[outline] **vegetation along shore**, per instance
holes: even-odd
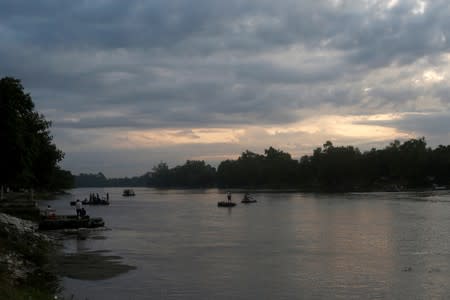
[[[54,260],[57,249],[57,244],[47,236],[36,231],[39,211],[34,198],[52,195],[56,191],[64,190],[73,186],[73,177],[70,171],[63,170],[58,164],[63,158],[64,154],[54,143],[50,132],[51,122],[46,120],[44,116],[36,111],[30,95],[25,92],[20,80],[10,77],[0,78],[0,138],[2,146],[0,148],[0,164],[2,168],[0,175],[0,299],[22,299],[26,300],[53,299],[58,294],[59,288],[57,273],[54,267]]]
[[[222,188],[291,189],[298,191],[332,192],[373,191],[395,191],[416,189],[445,188],[450,185],[450,146],[440,145],[433,149],[427,146],[426,139],[423,137],[402,142],[395,140],[382,149],[372,149],[368,151],[361,151],[355,146],[335,146],[329,140],[321,147],[316,148],[311,155],[305,155],[299,159],[294,159],[289,153],[270,147],[262,154],[246,151],[241,154],[238,159],[221,161],[216,169],[203,161],[189,160],[183,165],[170,168],[163,161],[144,175],[130,178],[119,178],[107,179],[103,173],[93,174],[82,174],[75,176],[75,186],[80,187],[135,186],[145,186],[161,188],[193,188],[216,187]]]

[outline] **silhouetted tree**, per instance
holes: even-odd
[[[170,176],[169,172],[170,173],[168,165],[164,162],[160,162],[158,165],[153,167],[152,172],[151,181],[151,185],[158,186],[169,186]]]
[[[49,129],[52,123],[44,119],[44,116],[34,110],[34,104],[30,95],[25,93],[20,80],[9,77],[5,77],[0,80],[0,138],[1,142],[0,153],[0,163],[2,167],[0,174],[0,184],[12,187],[49,187],[54,173],[58,171],[57,167],[57,163],[61,161],[64,155],[62,151],[58,149],[52,140]]]
[[[188,160],[184,165],[175,167],[170,170],[166,163],[162,162],[153,168],[151,175],[150,185],[158,187],[186,187],[190,188],[195,187],[210,187],[216,185],[216,169],[202,161]]]
[[[439,185],[445,185],[449,184],[450,180],[450,145],[446,146],[440,145],[431,152],[428,170],[432,177],[434,175],[435,183]]]
[[[221,163],[218,168],[218,173],[219,185],[225,187],[286,187],[295,184],[297,171],[297,161],[292,159],[289,153],[270,147],[264,151],[264,155],[257,154],[248,150],[242,153],[240,157],[235,161],[228,160]]]

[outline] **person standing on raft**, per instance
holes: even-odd
[[[82,214],[82,204],[80,200],[78,199],[77,198],[76,205],[76,209],[77,217],[80,218]]]
[[[227,197],[228,201],[231,201],[232,195],[231,197],[231,192],[227,192]]]

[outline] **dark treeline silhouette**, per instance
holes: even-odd
[[[188,160],[184,165],[175,167],[171,169],[169,169],[166,163],[161,163],[154,167],[151,173],[149,184],[150,186],[163,187],[190,187],[194,188],[205,187],[212,187],[216,185],[216,169],[202,161],[198,161]]]
[[[237,161],[227,162],[235,165],[232,178],[226,178],[220,184],[231,186],[238,186],[243,174],[249,176],[253,174],[247,174],[250,164],[262,166],[267,165],[271,167],[260,168],[254,177],[263,179],[257,183],[249,182],[248,186],[286,187],[287,186],[309,190],[337,191],[380,190],[396,190],[401,189],[424,188],[434,185],[447,185],[450,181],[450,146],[440,146],[434,150],[427,147],[424,138],[407,140],[403,143],[396,140],[383,149],[373,149],[363,152],[352,146],[341,146],[337,147],[328,141],[320,148],[315,149],[312,155],[304,155],[298,162],[287,157],[282,165],[281,160],[271,159],[266,149],[266,156],[250,156],[251,162],[245,162],[249,155],[242,155]],[[223,163],[219,166],[219,177],[222,176],[221,167]],[[222,173],[229,176],[231,172],[228,170]],[[281,172],[273,172],[273,170],[284,170]],[[281,151],[272,149],[272,151],[282,153]],[[281,179],[283,175],[288,178]]]
[[[25,93],[20,80],[9,77],[0,78],[0,163],[1,167],[0,178],[0,186],[12,189],[34,188],[40,190],[55,190],[73,187],[73,178],[71,173],[60,168],[57,164],[64,158],[64,153],[57,148],[50,133],[51,122],[46,120],[44,116],[36,111],[31,96]]]
[[[96,174],[88,174],[82,173],[76,176],[75,177],[75,186],[78,187],[144,187],[149,186],[150,179],[150,175],[151,174],[147,173],[141,176],[137,176],[129,178],[128,177],[122,178],[106,178],[103,173],[100,172]]]
[[[235,161],[226,161],[221,163],[218,168],[219,185],[230,187],[257,187],[284,188],[289,187],[307,190],[330,191],[350,191],[391,190],[422,188],[430,187],[434,185],[446,185],[450,183],[450,146],[440,146],[435,149],[428,148],[424,138],[407,140],[402,143],[396,140],[383,149],[374,149],[364,152],[353,146],[342,146],[336,147],[329,140],[321,147],[314,150],[312,155],[305,155],[298,161],[292,159],[289,154],[271,148],[265,151],[265,155],[259,155],[246,151]]]
[[[150,178],[150,173],[147,173],[141,176],[128,177],[120,178],[108,178],[100,172],[96,174],[87,174],[83,173],[75,176],[75,186],[78,187],[128,187],[149,186]]]
[[[441,145],[434,149],[428,148],[424,137],[403,142],[396,140],[382,149],[373,149],[363,152],[353,146],[334,146],[329,140],[321,147],[316,148],[311,155],[306,155],[297,160],[293,159],[289,153],[270,147],[262,155],[246,150],[237,160],[225,160],[220,163],[217,170],[203,161],[188,161],[183,165],[170,168],[163,162],[154,167],[152,171],[142,176],[124,180],[128,180],[126,184],[118,179],[106,179],[103,174],[83,174],[76,177],[77,186],[149,186],[165,188],[213,187],[232,188],[268,188],[297,189],[307,191],[328,191],[333,192],[356,191],[396,191],[405,189],[426,188],[450,185],[450,146]],[[90,182],[80,181],[81,177]],[[140,183],[135,185],[133,181]]]
[[[170,170],[166,163],[162,162],[153,168],[152,171],[141,176],[120,178],[115,178],[107,179],[103,173],[91,174],[82,174],[75,176],[75,187],[137,187],[141,186],[144,187],[149,186],[169,188],[181,188],[179,187],[190,188],[211,187],[216,186],[216,169],[202,161],[187,161],[185,165],[175,167]]]
[[[247,150],[236,160],[227,160],[220,163],[217,170],[218,185],[222,187],[257,187],[280,188],[286,188],[298,186],[298,181],[299,173],[298,162],[292,158],[290,154],[271,147],[265,151],[264,155],[254,153]]]

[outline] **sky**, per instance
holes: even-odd
[[[140,176],[160,162],[166,162],[171,167],[184,164],[186,160],[202,160],[215,166],[224,159],[235,159],[246,150],[261,153],[270,146],[290,153],[294,159],[310,153],[328,140],[335,145],[352,145],[362,149],[383,148],[396,139],[405,140],[424,136],[430,147],[450,144],[450,88],[448,82],[450,67],[450,1],[446,0],[276,0],[129,0],[49,1],[1,0],[0,5],[0,77],[9,76],[20,79],[26,91],[30,93],[38,111],[53,123],[51,129],[55,144],[66,153],[61,166],[75,174],[103,172],[107,177]]]

